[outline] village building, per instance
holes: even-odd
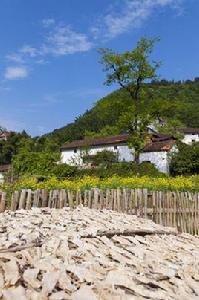
[[[130,149],[128,145],[129,134],[121,134],[121,135],[102,137],[92,139],[78,140],[69,143],[65,143],[61,148],[61,162],[66,163],[70,165],[76,165],[80,167],[85,167],[84,158],[83,160],[84,155],[94,155],[99,152],[105,150],[111,151],[117,153],[119,162],[129,162],[134,160],[133,149]],[[170,157],[169,153],[175,150],[175,139],[169,135],[165,135],[157,133],[153,133],[150,140],[146,142],[146,145],[140,155],[140,163],[145,162],[149,162],[153,163],[160,172],[167,173],[169,172],[169,163]]]
[[[10,135],[10,132],[4,130],[0,130],[0,141],[6,141]]]
[[[11,169],[11,165],[9,164],[3,164],[5,165],[0,165],[0,183],[4,182],[4,178],[6,173]]]
[[[184,128],[180,131],[183,133],[184,137],[182,140],[182,142],[190,145],[196,142],[199,142],[199,128]]]

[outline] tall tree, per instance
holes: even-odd
[[[105,85],[119,84],[119,86],[127,91],[132,101],[132,114],[127,116],[128,120],[128,129],[130,133],[131,137],[130,142],[134,149],[135,160],[138,164],[139,160],[139,155],[144,145],[147,124],[150,122],[150,117],[146,115],[143,119],[143,114],[140,113],[141,105],[141,94],[144,83],[157,77],[156,72],[160,65],[160,63],[150,60],[150,56],[152,52],[154,45],[158,40],[158,38],[152,39],[142,38],[137,44],[137,46],[131,51],[127,51],[121,54],[117,53],[110,49],[101,49],[98,51],[102,54],[101,62],[104,66],[104,70],[106,73],[106,78]]]

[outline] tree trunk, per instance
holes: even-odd
[[[134,159],[135,162],[138,166],[139,162],[139,154],[140,154],[135,148]]]

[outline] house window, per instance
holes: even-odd
[[[117,146],[114,146],[114,150],[117,150]]]
[[[195,143],[197,141],[194,139],[192,139],[192,143]]]
[[[77,149],[74,149],[74,153],[77,153]]]

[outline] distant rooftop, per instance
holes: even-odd
[[[7,131],[0,131],[0,140],[5,140],[9,137],[11,133]]]
[[[0,172],[7,172],[11,169],[11,165],[9,164],[3,164],[5,165],[0,165]]]
[[[181,131],[185,134],[199,134],[199,128],[182,128]]]
[[[167,152],[171,150],[171,149],[174,145],[176,141],[174,139],[170,139],[168,140],[152,142],[151,144],[146,145],[142,151],[145,152]]]
[[[70,142],[64,144],[61,148],[61,150],[69,150],[86,147],[92,147],[98,146],[111,145],[126,144],[129,138],[129,134],[127,132],[126,134],[122,134],[113,136],[100,137],[92,139],[77,140]],[[152,135],[151,143],[144,148],[144,152],[146,147],[146,152],[148,148],[148,147],[152,147],[149,149],[155,149],[152,151],[164,151],[169,147],[168,144],[170,141],[170,144],[174,143],[175,141],[171,135],[168,135],[156,133]]]
[[[77,140],[70,142],[67,143],[67,142],[60,148],[62,149],[73,149],[90,146],[98,146],[103,145],[120,144],[125,143],[128,141],[129,135],[130,134],[123,134],[119,135],[109,136],[104,137],[100,137],[91,139]]]

